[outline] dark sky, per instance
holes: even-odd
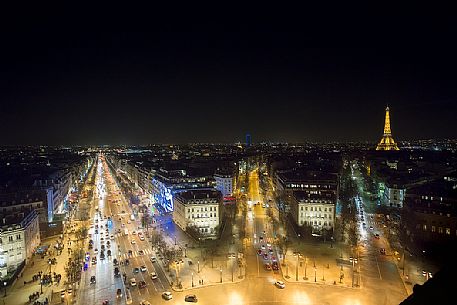
[[[0,144],[77,144],[227,142],[243,141],[245,132],[251,132],[253,141],[335,141],[360,140],[377,141],[382,133],[385,105],[390,105],[393,133],[396,140],[457,137],[457,67],[454,24],[444,22],[432,29],[416,20],[416,26],[397,28],[406,24],[397,24],[385,29],[379,25],[373,33],[360,24],[351,27],[360,31],[349,39],[338,37],[344,32],[335,25],[329,25],[325,29],[289,26],[263,20],[262,24],[219,27],[211,24],[163,26],[144,27],[74,26],[52,22],[40,24],[25,23],[18,27],[3,28],[0,65],[0,121],[2,125]],[[380,33],[383,40],[376,40]]]

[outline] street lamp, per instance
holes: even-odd
[[[3,282],[4,288],[4,297],[6,297],[7,296],[6,291],[7,282],[5,281]]]
[[[308,280],[307,275],[307,265],[308,259],[306,256],[305,261],[305,275],[303,279],[306,280]]]
[[[323,267],[323,275],[322,280],[325,281],[325,275],[324,277],[325,271],[325,264]]]
[[[298,281],[298,269],[299,259],[299,255],[297,252],[297,256],[296,269],[296,281]]]
[[[317,267],[314,266],[315,280],[316,283],[317,281]]]
[[[192,279],[192,287],[194,287],[194,283],[193,278],[194,273],[191,273]]]
[[[220,283],[222,283],[222,267],[220,267]]]
[[[200,266],[199,261],[197,261],[198,269],[198,274],[200,271]]]

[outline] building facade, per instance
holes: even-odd
[[[195,227],[204,238],[216,238],[218,234],[217,229],[221,222],[222,204],[222,195],[219,191],[213,190],[193,190],[179,193],[174,196],[174,201],[173,220],[179,227],[185,231],[190,227]]]
[[[39,246],[40,242],[40,232],[37,213],[33,210],[29,210],[27,214],[23,213],[4,215],[0,215],[0,277],[5,276],[9,270],[13,270],[25,260],[26,261],[31,258],[35,248]]]
[[[228,173],[216,173],[214,176],[215,181],[216,185],[215,188],[222,193],[223,197],[228,197],[232,196],[233,192],[234,184],[235,179],[234,176]]]

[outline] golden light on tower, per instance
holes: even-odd
[[[376,148],[376,150],[399,150],[397,144],[394,140],[392,136],[390,124],[390,118],[389,107],[386,107],[385,121],[384,130],[384,134]]]

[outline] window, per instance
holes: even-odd
[[[308,211],[308,207],[305,207],[305,211]]]
[[[438,233],[443,234],[443,228],[441,227],[438,228]]]
[[[436,232],[436,227],[435,226],[431,226],[431,230],[432,232]]]
[[[427,226],[425,223],[423,226],[423,231],[426,231],[427,230]]]
[[[450,235],[451,233],[451,232],[450,228],[446,228],[446,235]]]

